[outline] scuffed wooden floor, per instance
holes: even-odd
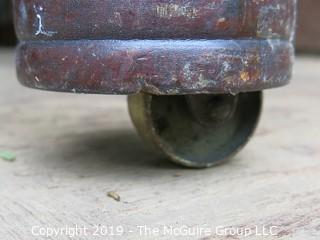
[[[31,235],[32,226],[52,227],[79,226],[93,227],[93,225],[111,226],[126,226],[126,234],[115,239],[154,239],[149,236],[139,236],[135,226],[146,225],[150,228],[163,225],[182,226],[254,226],[273,225],[278,226],[277,236],[270,236],[263,239],[287,239],[304,240],[320,239],[320,59],[312,58],[299,58],[296,64],[294,81],[289,87],[266,92],[264,113],[257,132],[248,146],[230,162],[216,168],[205,170],[187,170],[170,163],[146,149],[135,132],[128,116],[125,97],[112,96],[76,95],[36,91],[21,87],[15,79],[13,51],[1,49],[0,56],[0,150],[7,150],[16,154],[17,158],[14,162],[0,161],[0,238],[8,240],[35,239],[68,239],[67,236],[47,238],[36,237]],[[256,236],[231,238],[227,236],[213,236],[201,239],[262,239]],[[122,197],[119,203],[106,195],[110,191],[114,191]],[[102,236],[82,238],[85,239],[113,239]],[[156,239],[173,239],[173,236],[160,236]]]

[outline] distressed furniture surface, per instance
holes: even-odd
[[[203,39],[253,38],[264,39],[292,39],[294,24],[294,17],[296,0],[174,0],[120,0],[116,1],[110,0],[101,1],[97,0],[88,1],[84,0],[49,0],[45,1],[37,0],[14,0],[15,20],[19,39],[26,40],[61,40],[98,39]]]
[[[166,95],[212,93],[235,93],[260,90],[286,85],[291,77],[296,10],[296,0],[153,0],[108,0],[104,1],[70,0],[14,0],[15,24],[18,37],[20,41],[17,52],[17,65],[19,81],[26,86],[35,88],[67,92],[117,94],[127,94],[143,92],[153,94]]]
[[[319,69],[320,59],[298,58],[292,84],[287,88],[266,92],[265,111],[257,132],[248,146],[232,161],[213,169],[201,170],[186,170],[158,157],[144,147],[137,136],[130,122],[126,107],[125,97],[113,96],[88,96],[36,91],[20,87],[15,79],[13,50],[0,50],[0,74],[1,78],[0,93],[0,149],[15,152],[17,159],[13,162],[0,161],[0,235],[2,239],[10,240],[33,239],[46,239],[32,237],[30,231],[33,225],[57,227],[78,225],[90,227],[94,225],[124,225],[131,229],[138,224],[153,227],[163,224],[178,226],[186,225],[191,226],[208,224],[214,226],[230,226],[275,225],[280,227],[276,237],[268,237],[264,239],[318,240],[320,235],[320,126]],[[150,237],[140,236],[134,231],[119,239],[153,239]],[[119,203],[106,195],[111,191],[117,192],[121,199]],[[204,239],[229,239],[231,238],[213,236]],[[172,237],[162,236],[157,239],[172,239]],[[253,236],[244,239],[262,239]],[[63,236],[55,239],[63,240],[68,238]],[[106,239],[104,236],[89,239]]]

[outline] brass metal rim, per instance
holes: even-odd
[[[203,115],[204,111],[194,113],[188,102],[189,96],[159,96],[141,93],[129,96],[128,101],[130,114],[133,122],[137,130],[141,136],[173,161],[184,166],[194,168],[205,168],[214,166],[227,160],[244,147],[253,134],[259,120],[262,107],[262,92],[249,92],[247,93],[242,93],[236,96],[228,96],[228,99],[233,98],[235,107],[231,114],[233,115],[219,121],[209,120],[204,116],[199,116],[208,122],[205,124],[197,119],[194,114]],[[202,98],[197,104],[199,109],[206,109],[208,103],[227,95],[192,95],[195,100]]]

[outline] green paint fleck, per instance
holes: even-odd
[[[7,151],[0,151],[0,159],[2,159],[6,161],[13,162],[15,159],[16,161],[16,155],[14,153]]]

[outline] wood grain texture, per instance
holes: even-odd
[[[279,229],[276,236],[270,236],[263,239],[281,239],[307,240],[320,239],[320,137],[319,59],[299,58],[295,67],[295,77],[291,86],[282,89],[267,91],[265,95],[265,109],[258,131],[248,146],[230,162],[216,168],[205,170],[186,170],[170,163],[146,149],[136,134],[128,116],[125,97],[111,96],[77,95],[36,91],[20,87],[15,78],[13,51],[0,50],[0,74],[1,78],[0,95],[0,149],[14,152],[18,156],[15,162],[0,161],[0,238],[8,240],[35,239],[70,239],[65,236],[57,238],[37,238],[31,235],[31,227],[36,225],[56,227],[80,225],[89,227],[96,224],[107,225],[123,225],[129,228],[139,225],[158,226],[162,224],[177,226],[186,225],[191,226],[200,225],[227,226],[278,225]],[[147,236],[138,236],[137,232],[126,232],[124,236],[116,239],[154,239]],[[256,236],[235,238],[212,236],[201,239],[262,239]],[[115,191],[121,198],[120,203],[108,197],[107,192]],[[161,236],[156,239],[174,239],[167,236]],[[88,239],[107,239],[103,236]]]

